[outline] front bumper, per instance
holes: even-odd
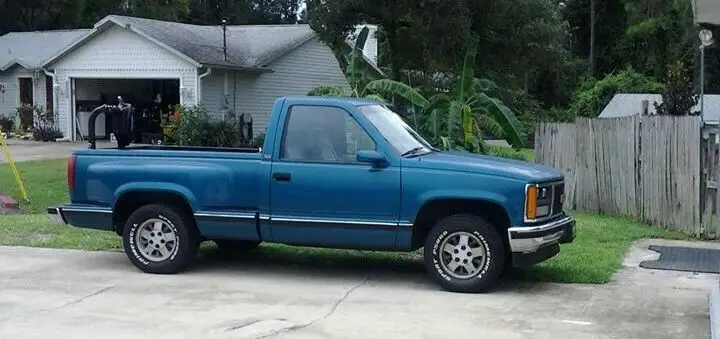
[[[573,243],[575,236],[575,221],[571,216],[566,216],[562,218],[545,224],[533,226],[512,227],[508,229],[508,236],[509,244],[515,266],[524,266],[529,265],[543,261],[552,257],[559,253],[559,243]]]
[[[52,223],[55,224],[61,225],[62,224],[67,224],[67,221],[64,216],[62,211],[62,207],[48,207],[47,210],[48,215]]]

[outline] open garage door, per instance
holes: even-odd
[[[118,104],[118,95],[127,103],[132,104],[135,109],[134,123],[135,135],[135,143],[150,143],[162,136],[162,130],[161,123],[167,116],[173,106],[180,104],[179,79],[97,79],[75,78],[74,83],[73,113],[72,122],[74,134],[74,140],[86,140],[89,135],[88,119],[92,111],[99,106],[105,104]],[[94,126],[96,138],[109,140],[111,127],[104,115],[99,115]]]

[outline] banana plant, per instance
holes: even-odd
[[[381,102],[388,102],[387,98],[390,98],[394,96],[403,98],[415,106],[422,108],[428,103],[426,98],[418,91],[407,84],[389,79],[383,79],[369,80],[362,69],[363,61],[363,49],[369,33],[369,29],[365,26],[359,34],[351,52],[345,56],[345,62],[346,66],[345,73],[350,89],[349,91],[338,86],[318,86],[309,91],[307,95],[312,96],[334,96],[367,98]]]
[[[457,77],[455,88],[450,95],[442,93],[432,96],[423,110],[423,121],[422,130],[430,139],[441,145],[443,149],[448,150],[459,149],[474,152],[485,153],[485,146],[482,133],[488,131],[507,140],[509,144],[516,148],[524,147],[525,143],[520,123],[514,112],[499,99],[489,95],[498,88],[491,80],[475,78],[474,73],[474,67],[477,53],[478,37],[474,35],[470,40],[467,48],[462,67]]]

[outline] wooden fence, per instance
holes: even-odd
[[[705,167],[717,169],[717,157],[706,162],[707,154],[716,155],[717,146],[715,142],[710,143],[711,151],[703,140],[703,124],[700,117],[648,116],[634,116],[621,118],[601,119],[580,118],[573,123],[541,123],[537,125],[535,141],[536,162],[554,167],[566,176],[566,208],[633,216],[651,224],[682,231],[697,236],[719,236],[720,232],[712,221],[712,208],[701,212],[701,207],[715,205],[718,201],[706,202],[707,197],[717,193],[717,189],[707,189],[720,181],[707,180],[709,176],[714,175],[720,178],[720,171],[701,170],[701,157]]]

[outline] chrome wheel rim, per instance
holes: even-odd
[[[139,226],[135,237],[135,241],[142,256],[149,261],[158,262],[170,258],[177,245],[177,235],[173,229],[168,223],[160,219],[154,218],[146,221]]]
[[[478,275],[486,263],[487,257],[484,244],[477,236],[467,232],[454,232],[445,238],[440,245],[440,262],[443,269],[448,275],[458,279],[468,279]]]

